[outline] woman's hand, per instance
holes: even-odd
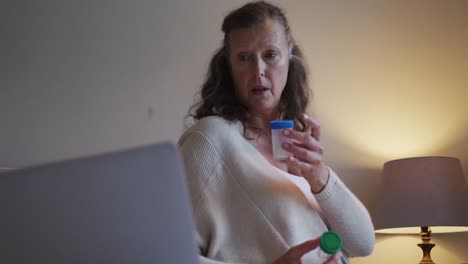
[[[305,242],[295,246],[291,248],[284,254],[272,264],[302,264],[301,258],[307,253],[315,249],[319,246],[320,241],[320,237],[313,240],[309,240]],[[328,259],[322,264],[341,264],[341,254],[335,254]]]
[[[303,119],[305,123],[309,125],[311,129],[311,133],[297,131],[290,129],[283,130],[283,135],[293,139],[294,144],[283,143],[282,147],[294,155],[288,159],[287,161],[290,172],[298,176],[304,177],[308,182],[311,188],[312,192],[317,193],[321,191],[327,184],[329,176],[329,170],[323,161],[323,149],[319,141],[320,139],[320,125],[318,121],[304,114],[303,115]]]

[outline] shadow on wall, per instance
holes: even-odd
[[[372,216],[376,203],[378,192],[380,185],[380,178],[381,170],[376,169],[354,168],[346,168],[337,166],[333,167],[332,167],[346,185],[361,201],[366,207],[369,211]]]
[[[468,185],[468,137],[464,135],[468,135],[468,125],[467,123],[465,130],[460,132],[460,135],[463,135],[458,137],[445,147],[438,150],[441,155],[443,155],[452,156],[460,159],[462,165],[463,173],[464,173],[467,185]]]
[[[377,196],[380,186],[381,175],[384,163],[390,160],[384,157],[373,155],[348,143],[337,134],[332,131],[324,131],[322,139],[322,142],[326,150],[325,157],[327,162],[343,181],[363,203],[372,214],[376,205]],[[458,158],[461,162],[467,185],[468,185],[468,137],[464,136],[455,136],[443,147],[424,154],[414,156],[428,156],[432,155],[439,156],[449,156]],[[458,132],[458,135],[468,135],[468,125],[464,130]],[[326,128],[328,124],[324,123],[322,127]]]

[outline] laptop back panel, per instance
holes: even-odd
[[[175,145],[167,143],[50,164],[0,174],[0,263],[46,263],[51,264],[78,263],[197,263],[197,255],[193,232],[191,213],[185,184],[184,171]]]

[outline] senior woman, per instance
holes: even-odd
[[[190,110],[196,122],[184,132],[179,141],[180,148],[186,167],[187,177],[191,198],[201,263],[347,263],[347,256],[366,256],[372,252],[375,240],[372,223],[367,210],[323,160],[324,150],[320,143],[320,126],[318,121],[305,114],[309,90],[304,59],[292,36],[286,17],[280,8],[265,2],[251,2],[228,14],[222,24],[224,39],[222,46],[212,58],[205,82],[202,86],[200,99]],[[294,140],[292,144],[283,144],[283,148],[292,154],[287,160],[274,160],[272,153],[272,137],[269,126],[271,120],[290,119],[294,120],[294,129],[284,129],[283,135]],[[317,248],[320,235],[327,230],[333,230],[341,236],[343,241],[342,251],[324,261],[319,256]]]

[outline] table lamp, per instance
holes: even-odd
[[[417,245],[423,250],[423,257],[420,264],[433,263],[429,252],[436,245],[430,242],[432,233],[463,232],[468,231],[468,188],[458,159],[450,157],[416,157],[389,161],[385,163],[383,168],[381,186],[374,218],[373,216],[376,233],[391,234],[407,234],[419,232],[423,241]]]

